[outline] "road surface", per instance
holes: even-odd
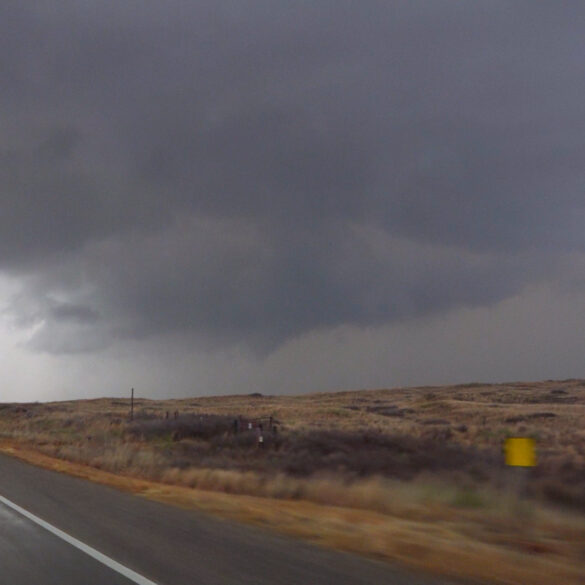
[[[256,528],[237,524],[154,502],[80,479],[35,467],[6,455],[0,455],[0,564],[1,582],[12,585],[129,585],[136,583],[163,585],[451,585],[449,581],[408,573],[384,564],[347,554],[326,550],[292,539],[275,535]]]

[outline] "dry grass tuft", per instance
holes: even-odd
[[[585,383],[577,380],[495,385],[477,383],[446,387],[362,391],[292,397],[240,396],[162,401],[138,400],[135,421],[128,421],[128,400],[108,399],[42,404],[0,404],[0,435],[7,449],[28,460],[160,499],[297,534],[325,544],[454,575],[481,578],[500,583],[567,584],[585,583],[585,432],[581,429],[585,406]],[[539,447],[539,467],[532,471],[522,498],[511,490],[511,476],[502,466],[501,442],[510,435],[534,436]],[[256,431],[235,432],[234,419],[242,422],[263,420],[263,448],[258,447]],[[269,417],[277,430],[268,429]]]

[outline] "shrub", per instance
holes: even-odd
[[[196,438],[208,440],[219,435],[229,432],[233,429],[233,417],[210,415],[184,415],[174,419],[167,419],[137,420],[128,425],[128,434],[147,440],[166,438],[171,438],[176,441],[186,438]]]

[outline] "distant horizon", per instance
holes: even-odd
[[[363,392],[389,391],[396,390],[416,390],[450,388],[465,388],[486,386],[527,385],[572,383],[573,382],[585,382],[585,378],[567,378],[565,379],[521,380],[512,380],[496,382],[469,382],[449,384],[410,386],[390,386],[329,390],[321,390],[298,393],[272,394],[257,392],[234,394],[203,394],[178,397],[169,397],[143,396],[135,392],[134,400],[155,402],[166,401],[183,401],[201,397],[205,399],[218,398],[259,397],[273,398],[286,397],[300,397],[316,395],[324,395]],[[41,400],[21,402],[17,401],[0,401],[0,404],[43,404],[63,402],[93,401],[106,400],[127,400],[130,405],[131,398],[129,394],[127,396],[121,395],[109,395],[51,400]]]

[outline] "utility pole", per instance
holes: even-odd
[[[134,388],[132,388],[131,391],[131,405],[130,420],[133,420],[134,406]]]

